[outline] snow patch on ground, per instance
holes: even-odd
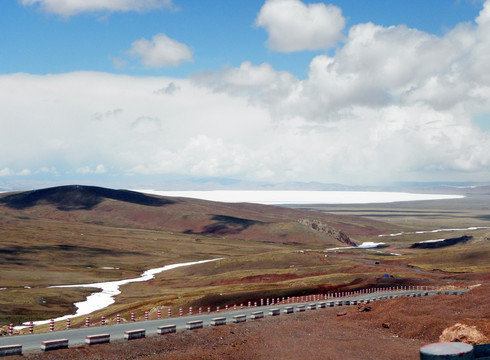
[[[401,232],[392,234],[388,234],[378,235],[378,237],[394,237],[404,235],[424,234],[429,233],[447,232],[462,231],[471,231],[485,229],[490,229],[490,227],[469,227],[467,228],[453,228],[443,229],[427,230],[423,230],[412,232]]]
[[[385,243],[381,242],[380,243],[370,242],[363,242],[361,245],[355,246],[338,247],[334,248],[325,249],[325,251],[341,250],[350,249],[368,249],[377,248],[378,246],[385,245]]]
[[[436,239],[432,240],[428,240],[417,242],[420,243],[429,243],[442,242],[446,240],[447,239]]]

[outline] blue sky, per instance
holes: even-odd
[[[239,66],[244,60],[259,64],[267,61],[277,69],[291,72],[297,76],[304,77],[312,57],[325,51],[309,51],[284,54],[269,49],[263,44],[267,39],[267,32],[254,24],[264,0],[235,1],[217,0],[210,1],[178,0],[173,2],[173,8],[165,7],[141,13],[135,11],[121,12],[112,12],[105,10],[82,12],[69,16],[41,10],[42,1],[32,5],[25,5],[15,0],[5,0],[0,3],[1,59],[0,72],[4,74],[20,72],[35,74],[59,73],[83,70],[119,73],[147,76],[158,75],[185,77],[195,72],[214,70],[224,66]],[[385,26],[405,24],[409,27],[435,34],[441,35],[461,22],[472,22],[481,9],[481,1],[460,0],[402,1],[377,0],[362,2],[354,0],[323,2],[339,6],[347,20],[347,26],[367,22]],[[126,54],[132,42],[141,38],[149,38],[159,32],[188,45],[194,51],[194,61],[185,63],[178,67],[149,68],[143,66]],[[114,66],[113,58],[122,58],[131,62],[120,70]]]
[[[174,179],[230,179],[276,183],[292,181],[366,185],[408,181],[489,181],[490,169],[490,1],[465,0],[335,1],[265,0],[229,1],[141,0],[3,0],[0,4],[0,186],[8,188],[23,182],[115,183],[117,178],[132,184],[140,182],[158,187]]]

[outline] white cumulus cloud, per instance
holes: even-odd
[[[15,172],[10,169],[11,168],[6,167],[2,169],[0,169],[0,176],[11,176],[15,174]]]
[[[124,12],[133,11],[142,12],[167,7],[172,7],[172,0],[19,0],[19,2],[25,6],[39,6],[43,11],[56,14],[67,17],[86,12]]]
[[[154,68],[165,67],[174,67],[179,65],[185,61],[191,61],[193,57],[192,52],[188,46],[170,38],[161,32],[160,34],[154,35],[151,40],[143,38],[133,42],[130,50],[130,54],[141,59],[141,61],[145,66]]]
[[[292,52],[297,51],[326,49],[335,45],[342,37],[342,31],[345,25],[345,21],[340,8],[332,5],[326,5],[322,3],[316,3],[307,5],[299,0],[267,0],[260,10],[256,20],[256,25],[265,28],[269,36],[267,44],[271,49],[282,52]]]

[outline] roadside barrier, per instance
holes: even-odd
[[[274,309],[270,309],[268,314],[270,315],[268,316],[275,316],[280,315],[280,309],[278,308],[272,308]]]
[[[146,331],[143,329],[139,329],[137,330],[125,331],[124,334],[124,339],[129,340],[144,338],[146,335]]]
[[[109,343],[110,341],[110,335],[108,334],[98,334],[96,335],[90,335],[85,337],[85,343],[89,345],[99,344],[104,343]]]
[[[304,312],[305,310],[305,306],[303,305],[297,305],[296,307],[296,311],[299,312]]]
[[[173,324],[169,325],[161,326],[157,327],[157,333],[160,335],[162,335],[170,333],[175,333],[176,331],[176,325]]]
[[[68,339],[59,339],[55,340],[45,341],[41,342],[41,350],[44,351],[48,351],[66,348],[68,348]]]
[[[233,316],[233,323],[237,323],[246,322],[246,315],[244,314],[239,314],[241,315],[237,315]]]
[[[196,320],[194,321],[188,321],[186,324],[186,329],[191,330],[196,329],[203,328],[203,321],[201,320]]]
[[[286,306],[283,310],[284,315],[285,314],[289,314],[294,312],[294,308],[291,306],[287,307]]]
[[[263,311],[255,311],[257,312],[252,312],[251,315],[251,319],[255,320],[258,319],[263,318],[264,316],[264,315]]]
[[[210,324],[211,326],[215,326],[226,325],[226,317],[219,317],[211,319]]]
[[[14,345],[0,346],[0,356],[20,355],[22,355],[22,345],[18,344],[16,344]]]
[[[312,303],[310,304],[308,304],[308,310],[316,310],[316,304]]]

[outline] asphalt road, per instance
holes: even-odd
[[[406,290],[402,291],[385,291],[369,294],[325,300],[290,304],[283,304],[258,307],[244,307],[243,309],[215,312],[208,314],[168,318],[159,320],[154,320],[131,322],[120,324],[57,331],[45,333],[9,336],[0,337],[0,346],[21,344],[23,352],[41,351],[41,342],[50,340],[63,339],[69,339],[69,347],[74,347],[84,345],[86,336],[90,335],[105,334],[109,334],[111,341],[120,339],[124,339],[124,332],[132,330],[142,329],[146,329],[146,336],[157,335],[157,326],[170,325],[176,325],[177,330],[185,329],[187,321],[202,320],[204,326],[209,326],[212,319],[218,317],[227,317],[227,323],[232,323],[234,315],[246,314],[248,322],[252,312],[259,311],[263,311],[265,316],[269,316],[269,310],[273,308],[280,308],[282,316],[284,307],[293,306],[295,312],[298,305],[303,305],[316,304],[329,301],[364,300],[368,299],[372,301],[380,298],[393,296],[422,295],[427,292],[430,295],[435,295],[438,291],[416,290]],[[463,294],[468,291],[462,290],[451,291],[451,293]]]

